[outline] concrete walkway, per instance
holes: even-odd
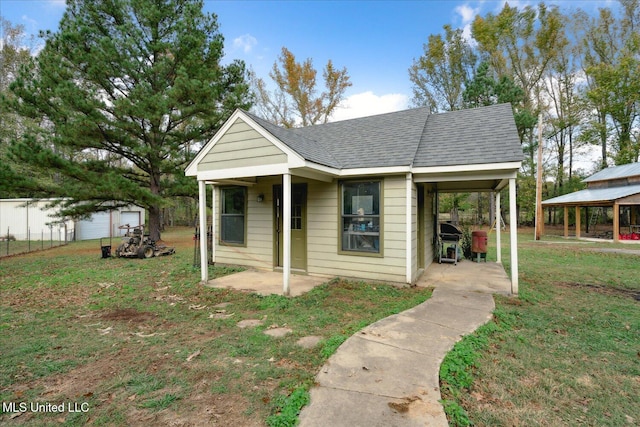
[[[430,273],[419,281],[418,286],[436,286],[431,298],[422,304],[404,312],[381,320],[367,327],[344,342],[322,368],[316,378],[317,386],[311,390],[311,402],[300,414],[300,425],[304,427],[329,426],[337,427],[442,426],[448,425],[442,406],[438,401],[441,397],[439,387],[439,367],[445,355],[462,336],[470,333],[491,319],[495,306],[491,293],[509,293],[510,283],[501,265],[493,263],[479,264],[464,261],[456,265],[432,265],[426,270]]]

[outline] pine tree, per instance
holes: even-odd
[[[12,160],[49,172],[50,181],[41,180],[36,187],[48,195],[70,198],[61,202],[63,215],[80,216],[129,204],[144,207],[148,211],[150,237],[160,239],[161,209],[170,197],[196,195],[195,183],[184,177],[183,170],[196,148],[208,140],[236,108],[249,108],[249,90],[244,62],[235,61],[223,67],[223,36],[218,32],[217,16],[203,13],[203,0],[70,0],[57,33],[42,34],[47,43],[30,68],[23,71],[10,88],[18,100],[10,105],[20,114],[40,121],[38,132],[27,132],[11,145]]]

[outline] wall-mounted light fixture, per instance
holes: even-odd
[[[261,203],[262,201],[263,203],[264,197],[264,193],[263,195],[262,193],[257,196],[257,202]]]

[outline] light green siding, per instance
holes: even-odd
[[[383,221],[383,230],[382,257],[340,253],[339,232],[339,185],[337,181],[329,183],[293,177],[292,183],[307,182],[307,273],[332,277],[341,276],[377,281],[406,282],[406,270],[405,183],[405,176],[381,178],[384,200],[382,209]],[[282,183],[281,177],[258,178],[257,184],[248,188],[247,237],[247,247],[235,247],[220,245],[216,239],[216,262],[227,264],[238,264],[260,269],[272,270],[274,266],[273,241],[275,237],[273,227],[273,185]],[[411,240],[415,252],[417,246],[417,234],[414,214]],[[416,191],[414,186],[413,211],[417,211]],[[264,194],[263,202],[257,202],[258,194]],[[219,232],[219,220],[217,220],[217,232]]]
[[[220,205],[219,188],[216,200],[216,263],[242,265],[259,269],[273,269],[273,202],[272,185],[281,182],[274,178],[259,179],[256,185],[248,187],[247,192],[248,201],[247,218],[247,234],[246,247],[221,245],[218,238],[220,230],[220,221],[219,217]],[[265,197],[261,203],[257,201],[259,193]]]
[[[288,156],[272,143],[240,119],[238,119],[216,143],[204,157],[198,165],[198,171],[204,171],[243,167],[259,166],[286,163]]]
[[[384,198],[382,210],[383,228],[382,257],[339,253],[339,186],[338,182],[328,183],[309,181],[308,212],[309,216],[308,241],[308,273],[332,276],[355,277],[370,280],[401,282],[405,281],[405,192],[405,176],[382,178],[382,189]]]

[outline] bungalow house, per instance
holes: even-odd
[[[199,184],[200,228],[213,230],[211,259],[215,262],[238,264],[260,269],[283,271],[283,293],[288,296],[290,273],[347,277],[413,284],[436,256],[438,226],[436,222],[437,194],[443,192],[494,191],[499,212],[500,190],[509,186],[511,218],[515,218],[515,181],[522,158],[522,151],[510,104],[500,105],[431,115],[426,107],[300,128],[284,129],[243,110],[236,110],[216,134],[202,149],[186,169],[186,175],[196,177]],[[511,254],[512,292],[517,293],[516,221],[511,220]],[[201,279],[208,281],[207,243],[201,240]],[[207,186],[211,188],[214,209],[210,225],[206,223]],[[500,239],[498,226],[497,245]]]
[[[564,236],[569,237],[569,229],[568,208],[574,208],[576,221],[575,226],[575,238],[581,238],[581,208],[590,209],[607,208],[611,207],[613,211],[613,228],[612,237],[614,242],[618,242],[621,237],[640,235],[640,163],[633,163],[619,166],[606,168],[583,180],[587,184],[587,188],[582,190],[556,197],[542,202],[543,207],[564,207]]]

